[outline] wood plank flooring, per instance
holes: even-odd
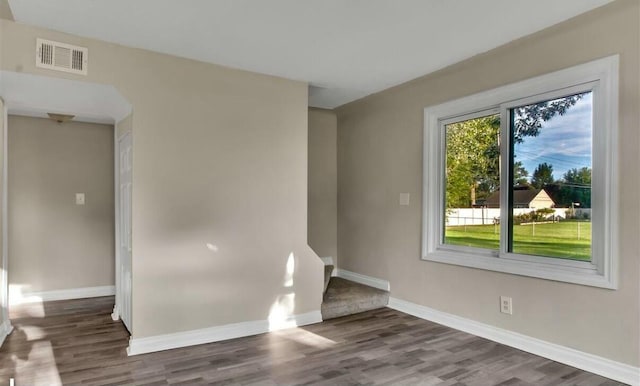
[[[150,385],[182,384],[259,385],[294,384],[345,385],[352,384],[418,385],[621,385],[616,382],[502,345],[386,308],[340,318],[310,326],[221,342],[130,357],[125,354],[129,336],[122,323],[111,321],[110,315],[113,305],[113,297],[52,302],[16,307],[10,311],[15,330],[0,349],[0,385],[9,385],[9,378],[15,378],[16,386],[42,384],[116,385],[121,384]]]

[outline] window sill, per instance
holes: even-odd
[[[443,249],[428,253],[421,260],[487,270],[530,277],[576,284],[617,290],[617,284],[610,275],[598,273],[596,267],[589,263],[579,264],[560,264],[526,261],[515,258],[503,257],[492,257],[480,254]]]

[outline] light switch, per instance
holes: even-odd
[[[410,202],[410,194],[408,193],[400,193],[399,200],[399,204],[403,206],[408,206]]]
[[[75,199],[76,201],[76,205],[85,205],[85,194],[83,193],[76,193]]]

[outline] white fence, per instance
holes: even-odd
[[[447,226],[481,225],[485,225],[494,224],[500,217],[500,208],[456,208],[447,211]],[[571,208],[555,208],[553,216],[557,218],[565,219],[567,215],[567,211],[571,211]],[[590,219],[591,209],[581,209],[575,208],[574,210],[577,217],[588,216]],[[514,208],[513,211],[515,216],[535,211],[535,209],[527,208]]]

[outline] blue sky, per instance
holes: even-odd
[[[523,143],[515,145],[515,161],[521,161],[529,173],[529,179],[538,165],[544,162],[553,165],[553,177],[560,180],[567,170],[586,166],[591,168],[592,133],[592,93],[587,93],[562,116],[557,115],[547,122],[543,122],[540,134],[536,137],[525,137]]]

